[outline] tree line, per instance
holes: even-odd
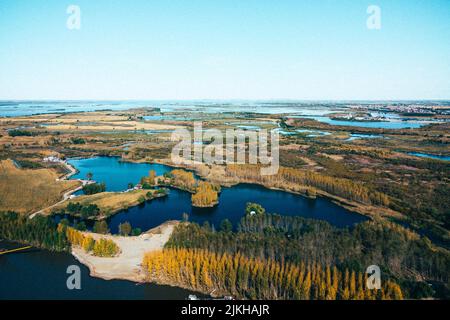
[[[55,251],[68,251],[70,248],[70,243],[64,233],[58,232],[56,223],[50,217],[37,216],[32,219],[26,216],[13,212],[0,212],[0,239],[2,239],[24,243],[37,247]]]
[[[95,218],[96,217],[101,214],[100,213],[100,208],[95,204],[88,204],[84,205],[77,202],[70,202],[66,207],[66,208],[59,212],[55,212],[58,214],[63,214],[78,215],[83,219]]]
[[[81,232],[63,223],[58,224],[49,217],[37,216],[32,219],[26,216],[18,214],[14,212],[0,212],[0,239],[25,243],[36,247],[54,251],[69,251],[72,245],[81,247],[87,252],[92,252],[93,255],[104,257],[116,256],[120,251],[119,247],[112,240],[104,239],[100,239],[96,241],[90,236],[86,236]]]
[[[147,253],[144,258],[143,264],[148,272],[150,280],[166,284],[175,284],[187,288],[207,293],[213,292],[217,295],[231,295],[238,298],[257,299],[307,299],[334,300],[338,299],[347,300],[403,299],[402,291],[398,285],[391,281],[385,281],[380,291],[366,288],[367,274],[346,270],[342,272],[335,267],[323,267],[319,264],[289,263],[278,262],[274,260],[266,260],[249,258],[241,254],[215,253],[207,250],[179,248],[167,248],[163,250]]]
[[[17,129],[13,129],[8,131],[8,135],[12,137],[23,136],[34,136],[37,134],[35,133],[30,131]]]
[[[280,167],[276,175],[260,175],[260,165],[241,165],[231,164],[226,166],[226,175],[229,177],[240,179],[255,183],[267,184],[282,187],[289,188],[290,185],[303,186],[320,189],[328,193],[348,199],[367,204],[389,206],[389,198],[386,194],[372,190],[362,184],[362,183],[343,178],[338,178],[325,175],[315,172],[284,167]]]
[[[233,255],[238,252],[245,256],[265,260],[273,260],[278,262],[303,263],[310,264],[317,263],[323,266],[336,266],[341,270],[347,269],[362,272],[371,264],[379,265],[384,277],[398,280],[405,289],[405,296],[417,298],[430,295],[428,286],[423,280],[438,282],[446,288],[442,294],[448,296],[450,261],[450,253],[443,249],[435,248],[427,238],[419,236],[396,224],[382,221],[369,221],[360,223],[351,229],[342,229],[331,226],[328,222],[299,217],[270,214],[256,214],[243,217],[235,233],[231,230],[217,231],[206,223],[202,226],[192,223],[178,225],[165,247],[170,248],[202,249],[220,254],[225,253]]]

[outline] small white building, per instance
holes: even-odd
[[[64,163],[64,160],[63,160],[56,156],[48,156],[43,159],[44,162],[51,163]]]

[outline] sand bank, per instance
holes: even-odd
[[[121,252],[118,256],[112,258],[96,257],[86,253],[82,248],[72,248],[72,255],[81,263],[85,265],[89,268],[91,276],[101,278],[107,280],[117,279],[128,280],[136,282],[143,282],[145,279],[145,273],[141,265],[145,253],[157,250],[161,250],[169,239],[175,227],[179,222],[175,221],[168,221],[161,225],[148,231],[137,237],[127,237],[112,235],[103,235],[87,232],[83,234],[90,235],[95,239],[102,238],[112,239],[120,248]]]

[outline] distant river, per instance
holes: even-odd
[[[326,114],[335,111],[339,111],[339,109],[322,106],[305,105],[301,102],[266,101],[244,100],[240,101],[236,100],[228,101],[206,100],[176,100],[122,101],[0,101],[0,117],[5,117],[28,116],[38,114],[86,112],[105,110],[124,110],[133,108],[152,107],[159,108],[161,112],[174,112],[178,111],[188,113],[192,113],[192,116],[177,118],[180,120],[186,120],[195,116],[198,118],[203,113],[207,113],[250,112],[269,114],[297,114],[320,115]],[[159,120],[166,119],[165,116],[152,116],[147,120]]]
[[[416,157],[427,158],[438,160],[446,161],[450,161],[450,157],[448,156],[437,155],[422,153],[415,152],[411,152],[407,154],[411,155],[416,156]]]
[[[331,119],[330,117],[322,116],[300,116],[298,117],[312,119],[317,121],[326,123],[331,125],[342,126],[352,126],[368,128],[398,129],[413,128],[419,128],[429,123],[430,122],[418,122],[402,121],[398,120],[394,121],[359,121],[339,120]]]

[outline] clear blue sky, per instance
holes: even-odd
[[[303,1],[223,0],[127,0],[0,0],[0,99],[250,99],[450,99],[450,0],[445,0],[328,0]],[[366,28],[367,8],[371,3],[381,7],[382,30],[370,30]],[[67,8],[72,3],[81,8],[81,30],[75,31],[66,28]]]

